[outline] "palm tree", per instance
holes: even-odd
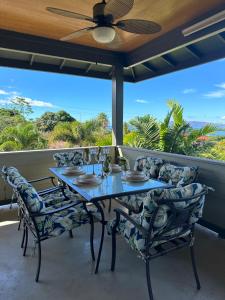
[[[31,123],[23,123],[13,127],[8,127],[3,130],[0,136],[0,141],[1,147],[0,145],[1,150],[10,148],[10,150],[26,150],[31,149],[42,148],[46,146],[46,142],[40,135],[36,127]]]
[[[183,111],[183,107],[179,103],[174,100],[168,100],[167,104],[170,109],[162,123],[158,121],[150,115],[146,115],[142,117],[137,117],[129,122],[134,128],[134,129],[137,134],[134,143],[137,146],[145,148],[150,149],[158,150],[166,152],[184,154],[188,155],[192,155],[197,151],[195,146],[196,142],[200,136],[212,133],[216,130],[216,127],[211,124],[208,124],[199,130],[191,128],[190,124],[184,120]]]

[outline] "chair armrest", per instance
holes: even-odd
[[[54,181],[55,178],[52,176],[48,176],[46,177],[36,179],[27,181],[30,183],[33,183],[47,180],[51,180],[52,184],[52,185],[57,186]]]
[[[147,236],[148,235],[148,231],[138,223],[130,216],[125,212],[122,210],[118,208],[114,209],[114,210],[116,213],[116,222],[115,227],[117,226],[120,220],[120,215],[122,215],[124,217],[130,222],[140,231],[141,231],[144,236]]]
[[[56,191],[62,190],[64,188],[61,186],[57,186],[59,187],[54,187],[47,189],[38,191],[38,193],[40,196],[52,193]]]
[[[51,215],[65,210],[78,205],[84,202],[80,201],[77,201],[79,202],[74,202],[74,203],[63,206],[59,208],[55,209],[45,212],[41,213],[37,213],[31,214],[31,217],[37,217]]]

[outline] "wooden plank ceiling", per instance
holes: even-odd
[[[46,10],[47,5],[87,15],[92,17],[92,8],[99,1],[93,0],[4,0],[0,0],[0,29],[14,31],[57,40],[75,31],[91,25],[86,21],[73,19],[55,15]],[[132,18],[150,20],[159,23],[162,27],[161,33],[150,35],[137,35],[118,30],[118,34],[120,35],[121,41],[116,48],[114,45],[108,46],[96,43],[89,32],[70,41],[71,44],[76,44],[109,50],[123,52],[127,53],[157,38],[161,37],[170,31],[192,21],[199,16],[206,14],[224,3],[224,0],[135,0],[133,9],[122,19],[128,19]]]

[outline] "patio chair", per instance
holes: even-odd
[[[73,193],[67,190],[62,186],[57,186],[54,182],[54,177],[52,176],[47,176],[49,177],[37,178],[39,179],[28,180],[28,183],[34,183],[46,181],[51,181],[51,186],[43,190],[39,190],[38,192],[39,196],[41,196],[44,202],[46,207],[53,205],[68,199],[73,196]],[[6,184],[8,184],[12,189],[11,203],[11,207],[14,202],[17,202],[17,192],[16,188],[17,184],[27,180],[23,177],[22,177],[18,170],[14,167],[9,167],[3,166],[2,171],[2,176]],[[22,217],[21,212],[19,206],[18,208],[18,213],[19,221],[18,230],[20,230],[21,225],[22,221]]]
[[[164,163],[163,160],[156,158],[152,158],[148,157],[145,162],[143,158],[137,158],[135,165],[135,170],[144,171],[151,178],[163,181],[175,187],[184,186],[196,182],[198,174],[198,167],[177,166],[169,163]],[[139,195],[126,196],[116,199],[120,204],[125,207],[132,213],[137,213],[141,211],[143,204],[143,199],[146,195],[146,193]]]
[[[53,159],[56,161],[57,167],[72,166],[80,166],[84,164],[83,158],[83,154],[82,151],[75,150],[71,150],[73,151],[55,153],[53,156]]]
[[[18,198],[19,205],[23,215],[24,227],[24,249],[23,253],[24,257],[26,254],[28,239],[28,235],[29,231],[33,235],[35,243],[38,247],[38,263],[35,280],[38,281],[40,272],[41,262],[41,242],[52,237],[56,237],[67,231],[71,233],[73,229],[85,224],[89,223],[91,227],[90,234],[90,243],[92,259],[95,260],[93,239],[94,233],[94,222],[99,221],[99,214],[97,209],[86,207],[85,202],[81,201],[79,197],[73,194],[73,197],[50,206],[46,207],[45,203],[31,184],[21,179],[14,187],[17,191],[19,197]]]
[[[146,266],[146,276],[149,296],[149,300],[153,300],[153,296],[150,277],[150,260],[184,247],[190,247],[192,264],[195,278],[198,290],[201,288],[196,266],[194,252],[194,241],[195,237],[194,232],[196,222],[201,218],[205,200],[205,196],[209,188],[198,183],[194,183],[187,186],[170,189],[158,189],[148,192],[147,196],[144,200],[143,211],[139,214],[130,216],[121,209],[115,209],[116,214],[116,218],[107,224],[108,233],[112,235],[112,252],[111,271],[115,271],[116,251],[116,235],[120,234],[138,254],[144,261]]]
[[[141,156],[136,158],[134,166],[134,170],[137,171],[142,171],[151,178],[156,179],[158,178],[160,168],[163,164],[165,162],[161,159],[153,157],[147,156],[148,157]],[[136,194],[120,197],[115,198],[116,202],[125,207],[129,210],[129,214],[134,213],[139,213],[142,208],[143,199],[147,194],[148,193],[144,193],[140,194]]]

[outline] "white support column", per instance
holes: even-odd
[[[123,66],[121,65],[115,65],[114,67],[113,65],[112,80],[112,145],[122,145],[123,143]]]

